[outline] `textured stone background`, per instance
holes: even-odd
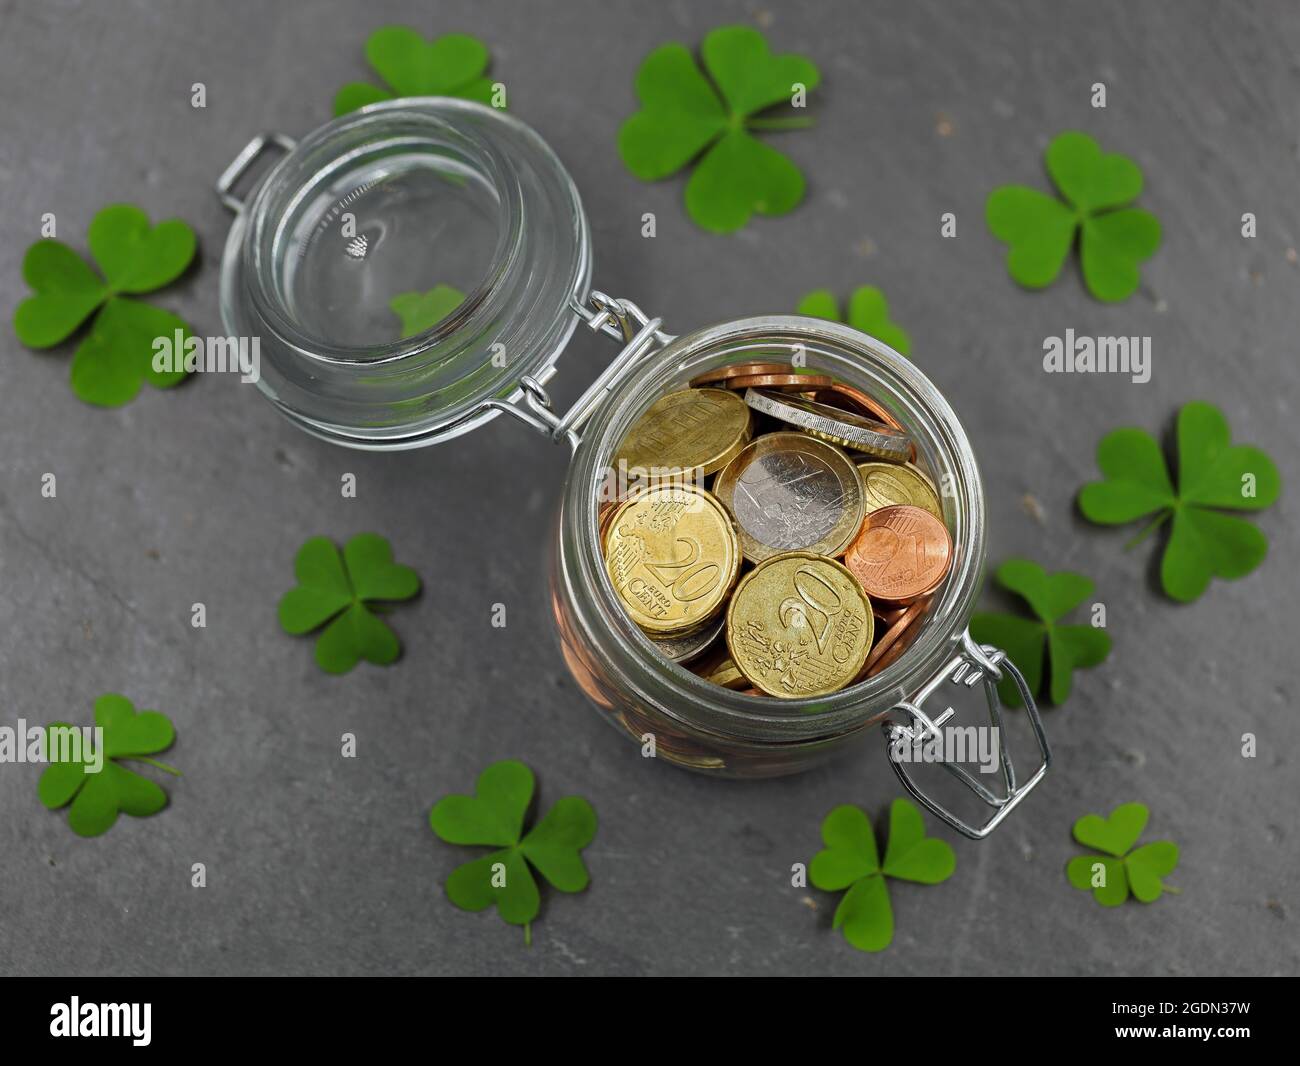
[[[993,563],[1017,553],[1095,577],[1116,650],[1048,720],[1059,764],[1037,795],[987,843],[957,842],[958,874],[946,885],[895,890],[896,942],[882,955],[858,954],[830,930],[832,897],[789,887],[790,863],[812,858],[822,815],[842,801],[881,811],[899,789],[874,743],[831,769],[758,785],[707,781],[649,761],[595,717],[567,677],[551,638],[541,562],[566,459],[509,422],[416,454],[355,455],[300,435],[247,386],[206,378],[108,412],[82,406],[66,386],[71,347],[33,354],[0,329],[0,720],[86,719],[95,695],[118,690],[177,722],[171,809],[87,842],[37,804],[35,766],[0,765],[0,969],[8,973],[959,974],[1295,973],[1298,968],[1295,494],[1258,519],[1273,547],[1261,571],[1181,608],[1152,585],[1155,542],[1124,553],[1128,532],[1088,528],[1072,510],[1103,432],[1130,423],[1165,432],[1181,402],[1204,397],[1222,406],[1239,438],[1267,448],[1287,475],[1297,451],[1299,14],[1290,3],[393,3],[1,3],[0,13],[0,267],[7,315],[21,297],[20,258],[49,210],[75,248],[98,207],[124,198],[196,226],[202,261],[159,299],[205,334],[218,332],[217,263],[229,219],[210,189],[216,174],[255,131],[303,134],[328,118],[335,88],[367,76],[361,48],[368,32],[390,21],[484,37],[515,112],[552,141],[582,190],[595,235],[597,285],[663,315],[674,332],[748,313],[791,310],[808,289],[878,283],[914,339],[914,358],[955,403],[979,455],[988,489]],[[763,25],[775,47],[812,56],[825,72],[813,130],[779,137],[810,178],[805,206],[725,239],[696,230],[683,213],[681,180],[646,186],[624,171],[614,148],[637,64],[652,47],[733,22]],[[1073,272],[1044,294],[1018,290],[981,218],[987,191],[1012,180],[1045,185],[1040,154],[1052,134],[1074,126],[1137,158],[1166,237],[1137,297],[1113,308],[1090,301]],[[428,832],[428,806],[507,755],[537,768],[543,803],[576,791],[593,800],[601,820],[585,897],[547,896],[532,948],[493,915],[463,915],[441,897],[440,881],[465,856]],[[392,616],[408,653],[401,665],[327,678],[313,664],[310,644],[279,633],[273,612],[303,538],[380,530],[426,581],[424,597]],[[1152,808],[1148,837],[1181,843],[1180,896],[1106,912],[1064,882],[1073,819],[1133,799]],[[1153,336],[1153,381],[1043,375],[1041,341],[1065,330]],[[610,353],[598,338],[580,337],[563,361],[555,392],[571,398]],[[359,499],[340,500],[341,472],[359,475]],[[360,757],[339,758],[341,732],[357,732]],[[958,214],[958,240],[939,239],[943,211]],[[1258,213],[1259,237],[1240,238],[1241,212]],[[509,604],[509,628],[488,626],[493,602]],[[208,109],[190,108],[191,82],[208,84]],[[659,238],[639,237],[642,212],[657,212]],[[194,861],[207,863],[209,888],[188,887]],[[207,603],[208,629],[189,627],[192,602]],[[1089,87],[1106,82],[1110,107],[1092,110]],[[40,497],[44,471],[58,473],[58,499]],[[1259,735],[1259,758],[1240,758],[1245,731]]]

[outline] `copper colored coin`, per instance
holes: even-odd
[[[744,362],[713,369],[705,372],[690,380],[690,386],[697,387],[722,383],[724,387],[726,382],[735,377],[744,376],[784,374],[791,374],[794,369],[790,363],[764,362]]]
[[[617,508],[617,506],[614,502],[611,501],[601,504],[598,514],[598,527],[600,542],[603,546],[605,539],[605,534]]]
[[[895,505],[879,509],[867,515],[862,528],[845,555],[844,563],[859,581],[869,597],[893,603],[906,603],[932,592],[945,577],[951,564],[952,550],[951,539],[944,524],[927,511],[912,505]]]
[[[736,390],[751,387],[793,391],[800,392],[824,389],[834,384],[833,379],[823,375],[788,373],[771,373],[736,376],[723,383],[725,387]]]
[[[898,611],[897,615],[870,651],[858,679],[864,679],[875,675],[897,659],[912,640],[909,631],[928,613],[929,599],[922,599]]]
[[[873,614],[887,627],[892,626],[910,608],[906,606],[896,607],[888,607],[878,602],[873,602]]]
[[[875,664],[869,676],[875,676],[881,673],[899,659],[910,646],[920,630],[924,612],[914,618],[909,626],[901,632],[899,638],[880,658]]]
[[[818,398],[819,402],[849,410],[856,409],[888,425],[900,430],[905,429],[889,410],[865,392],[853,386],[840,382],[832,382]]]

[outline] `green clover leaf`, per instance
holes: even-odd
[[[1001,647],[1021,671],[1032,695],[1038,696],[1042,687],[1044,654],[1049,662],[1048,694],[1053,704],[1061,705],[1069,698],[1073,670],[1096,666],[1109,655],[1113,641],[1104,630],[1088,625],[1062,625],[1058,622],[1092,596],[1095,586],[1089,578],[1067,571],[1048,574],[1040,565],[1026,560],[1010,559],[995,572],[998,584],[1026,600],[1038,621],[1007,614],[977,614],[970,620],[970,633],[977,643]],[[999,684],[999,696],[1009,707],[1022,705],[1018,687],[1007,677]]]
[[[861,286],[852,293],[849,300],[847,317],[842,316],[835,296],[828,290],[817,290],[806,295],[797,307],[797,313],[837,322],[845,322],[852,327],[881,341],[902,355],[909,355],[911,344],[910,335],[890,319],[888,305],[883,293],[874,286]]]
[[[462,909],[478,913],[495,903],[500,917],[509,924],[524,925],[526,942],[531,943],[531,924],[540,910],[540,894],[532,873],[533,868],[558,891],[574,893],[585,890],[590,880],[580,852],[593,840],[597,826],[596,814],[588,801],[579,797],[563,798],[524,836],[523,824],[534,793],[535,781],[531,770],[520,761],[506,760],[489,765],[477,778],[475,796],[451,795],[443,798],[430,810],[429,823],[436,835],[450,844],[487,846],[499,849],[456,868],[446,881],[445,890],[451,902]]]
[[[334,115],[339,116],[376,102],[404,97],[449,96],[472,100],[487,104],[492,102],[493,82],[483,75],[489,63],[489,52],[481,40],[465,34],[449,34],[429,42],[417,31],[403,26],[387,26],[376,30],[367,40],[365,51],[368,62],[389,88],[385,89],[366,83],[348,83],[337,92],[333,105]]]
[[[188,325],[175,314],[148,304],[114,295],[105,303],[87,336],[75,351],[71,368],[71,381],[74,392],[84,400],[104,406],[116,406],[126,403],[137,394],[143,380],[158,388],[167,388],[183,380],[187,373],[183,370],[160,372],[153,367],[153,345],[156,337],[174,338],[179,330],[182,346],[191,334]],[[141,353],[150,353],[145,363],[141,366]]]
[[[179,277],[193,260],[197,244],[193,230],[184,222],[170,219],[151,227],[146,213],[131,204],[116,204],[99,210],[88,229],[88,246],[104,277],[100,278],[75,251],[55,239],[44,239],[29,246],[23,261],[23,277],[34,293],[17,306],[13,328],[22,343],[36,349],[47,349],[69,338],[98,308],[99,312],[75,354],[69,376],[73,390],[82,401],[101,406],[120,406],[135,397],[144,381],[158,388],[168,388],[186,377],[185,372],[157,372],[153,367],[155,338],[173,339],[180,330],[182,346],[191,334],[186,322],[171,313],[124,297],[155,291]]]
[[[390,300],[389,306],[402,321],[401,339],[405,339],[428,330],[440,322],[464,301],[465,295],[453,287],[440,284],[426,292],[410,292],[398,294]]]
[[[1029,288],[1045,288],[1056,279],[1078,235],[1083,276],[1088,290],[1096,299],[1107,302],[1123,301],[1133,294],[1140,284],[1139,264],[1156,252],[1162,235],[1159,221],[1147,211],[1123,206],[1139,197],[1144,182],[1139,167],[1121,154],[1104,154],[1094,139],[1075,130],[1058,134],[1046,151],[1046,168],[1067,203],[1028,187],[1015,185],[999,187],[990,194],[986,203],[986,222],[995,237],[1010,245],[1006,263],[1013,279]]]
[[[114,293],[144,294],[163,287],[181,275],[192,260],[196,249],[195,233],[187,224],[178,220],[166,220],[150,228],[147,214],[128,203],[103,208],[93,219],[88,230],[88,242],[91,252]]]
[[[89,759],[83,744],[63,731],[75,728],[60,721],[46,727],[45,752],[49,764],[38,782],[38,797],[45,807],[53,810],[69,805],[68,824],[77,835],[88,837],[102,834],[114,825],[120,813],[142,818],[156,813],[167,805],[167,794],[156,783],[118,764],[122,758],[141,762],[180,777],[178,771],[149,757],[168,748],[174,741],[174,727],[167,717],[155,711],[136,712],[131,701],[118,694],[104,694],[94,702],[95,723],[102,731],[102,749]]]
[[[327,673],[340,674],[350,671],[362,659],[378,665],[392,664],[400,655],[400,644],[395,634],[371,609],[372,602],[408,600],[420,591],[420,578],[411,568],[394,563],[390,542],[374,533],[362,533],[350,539],[340,554],[333,542],[324,536],[312,537],[301,546],[295,558],[295,576],[300,584],[286,593],[279,602],[278,615],[281,626],[290,634],[301,635],[326,626],[315,645],[315,660]]]
[[[821,81],[818,68],[798,55],[773,55],[763,35],[750,27],[734,26],[715,29],[706,36],[700,51],[708,78],[688,49],[680,44],[665,44],[649,54],[637,72],[634,88],[642,108],[621,127],[617,147],[626,166],[636,177],[650,181],[666,178],[699,159],[684,191],[688,214],[702,228],[722,234],[744,227],[753,212],[770,216],[788,213],[802,200],[805,188],[804,176],[790,159],[753,137],[752,131],[787,129],[810,125],[810,120],[790,117],[764,118],[757,115],[780,103],[789,103],[800,87],[809,92]]]
[[[846,940],[861,951],[881,951],[892,942],[894,923],[886,877],[926,884],[937,884],[952,876],[957,861],[950,844],[925,835],[923,816],[912,802],[899,798],[891,804],[889,838],[883,864],[879,860],[874,832],[866,813],[854,805],[841,805],[830,812],[822,823],[822,837],[826,847],[815,856],[809,868],[810,881],[819,889],[832,892],[847,889],[834,915],[833,928],[841,929]]]
[[[1172,526],[1161,564],[1162,587],[1172,599],[1191,603],[1204,593],[1212,577],[1234,580],[1255,570],[1267,555],[1267,538],[1254,526],[1219,509],[1258,511],[1273,505],[1281,491],[1280,473],[1266,453],[1256,447],[1230,444],[1230,427],[1220,410],[1205,402],[1191,402],[1181,409],[1177,418],[1178,486],[1175,490],[1160,444],[1147,432],[1132,427],[1112,431],[1099,442],[1097,459],[1105,480],[1085,485],[1078,495],[1079,510],[1092,522],[1119,526],[1154,515],[1154,520],[1129,544],[1130,548],[1172,517]]]
[[[1165,891],[1177,893],[1177,889],[1164,885],[1162,879],[1173,871],[1179,860],[1179,848],[1168,841],[1150,843],[1131,851],[1146,826],[1149,816],[1148,808],[1140,803],[1128,803],[1117,807],[1106,820],[1093,813],[1082,817],[1073,826],[1074,839],[1082,846],[1097,849],[1105,854],[1076,856],[1067,864],[1067,878],[1074,887],[1083,890],[1091,889],[1095,900],[1105,907],[1121,906],[1131,894],[1141,902],[1148,903],[1158,899]]]
[[[109,287],[76,252],[58,240],[43,239],[30,246],[24,257],[22,269],[24,280],[35,294],[22,302],[15,311],[14,327],[20,341],[29,347],[40,349],[51,347],[66,339],[109,295]]]

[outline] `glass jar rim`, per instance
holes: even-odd
[[[433,110],[421,98],[400,98],[372,104],[333,119],[309,133],[267,173],[249,204],[240,251],[258,319],[284,343],[307,358],[324,363],[370,365],[401,360],[424,351],[459,328],[463,317],[453,312],[425,330],[390,344],[339,344],[302,328],[289,311],[274,268],[268,265],[278,232],[312,184],[320,182],[326,171],[312,167],[309,162],[318,154],[334,167],[345,165],[351,152],[337,153],[332,147],[351,133],[405,120],[425,132],[453,138],[472,153],[496,193],[499,213],[497,241],[486,273],[457,310],[474,308],[502,298],[498,283],[518,253],[523,234],[520,183],[505,153],[491,140],[480,135],[468,123],[458,123]],[[475,102],[439,98],[439,108],[453,102],[525,125]]]
[[[270,169],[238,211],[226,241],[221,274],[221,311],[227,334],[262,337],[260,389],[289,420],[313,435],[349,447],[374,450],[413,448],[458,436],[498,416],[503,405],[523,399],[525,381],[546,382],[581,319],[574,309],[589,291],[592,266],[590,230],[577,187],[550,145],[527,124],[500,109],[448,96],[386,100],[333,120],[309,134]],[[405,120],[472,150],[501,201],[495,257],[463,302],[430,328],[406,338],[360,348],[325,344],[288,321],[265,291],[267,280],[247,249],[256,246],[255,229],[275,226],[282,205],[312,182],[304,160],[330,161],[328,148],[343,130],[363,140],[368,127],[382,138],[382,126]]]
[[[598,636],[604,630],[634,670],[634,681],[642,688],[658,690],[656,702],[668,714],[693,726],[746,739],[812,741],[858,729],[884,715],[868,711],[889,696],[903,698],[940,670],[950,659],[978,595],[984,559],[985,520],[982,487],[973,452],[955,412],[928,378],[911,362],[880,341],[844,324],[795,315],[749,317],[713,325],[679,338],[633,367],[585,426],[565,486],[564,508],[575,524],[576,544],[562,536],[561,549],[574,552],[575,576],[592,591]],[[925,415],[925,430],[942,449],[956,481],[955,563],[930,619],[907,652],[877,676],[824,697],[777,700],[722,688],[667,660],[624,613],[598,552],[599,504],[597,488],[618,438],[670,378],[701,372],[709,355],[734,343],[832,345],[841,352],[820,352],[824,359],[871,364],[894,380],[891,398]],[[678,701],[703,714],[704,722],[665,701]]]

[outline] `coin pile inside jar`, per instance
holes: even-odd
[[[602,506],[599,529],[607,571],[626,613],[666,656],[715,684],[755,695],[794,698],[823,696],[874,676],[898,659],[914,639],[952,563],[952,544],[935,484],[918,464],[914,441],[886,407],[856,387],[778,362],[747,362],[714,369],[690,381],[690,387],[663,395],[638,419],[614,455],[614,463],[634,485]]]

